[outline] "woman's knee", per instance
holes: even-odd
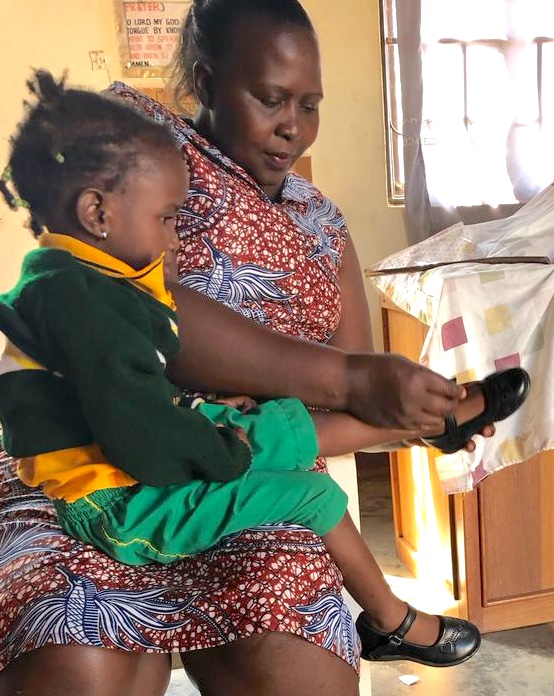
[[[204,696],[219,696],[223,693],[227,696],[311,696],[316,693],[320,696],[359,696],[358,677],[353,669],[333,653],[293,635],[273,632],[235,641],[225,646],[182,654],[183,663],[188,674]]]
[[[21,656],[0,673],[0,696],[103,696],[164,696],[170,677],[170,659],[168,655],[135,653],[109,650],[87,646],[70,645],[66,646],[48,646]]]

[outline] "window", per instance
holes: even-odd
[[[554,180],[554,2],[550,0],[421,0],[420,38],[421,74],[423,89],[419,143],[424,160],[428,191],[432,203],[444,207],[506,204],[526,202]],[[393,203],[401,202],[404,192],[404,166],[403,159],[405,122],[402,114],[400,76],[402,48],[398,41],[396,0],[381,0],[382,33],[387,135],[389,200]]]

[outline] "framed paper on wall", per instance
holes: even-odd
[[[123,77],[166,77],[175,50],[178,44],[182,25],[185,16],[191,4],[191,0],[136,2],[124,0],[115,0],[117,23],[118,39]]]

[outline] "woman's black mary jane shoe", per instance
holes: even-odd
[[[480,415],[459,426],[453,414],[445,418],[445,432],[439,436],[420,438],[424,443],[440,450],[445,453],[453,453],[463,448],[474,435],[482,431],[485,426],[504,420],[518,409],[524,402],[529,392],[531,383],[529,375],[523,368],[517,367],[498,372],[492,373],[483,380],[472,384],[481,389],[485,402],[485,409]]]
[[[407,603],[408,612],[403,622],[396,630],[389,634],[383,633],[372,627],[362,612],[356,622],[356,627],[362,643],[361,657],[367,660],[378,661],[408,660],[434,667],[445,667],[458,665],[473,656],[480,646],[481,638],[479,631],[475,625],[464,620],[446,616],[438,616],[441,628],[439,637],[435,643],[429,646],[422,646],[405,641],[404,637],[412,625],[417,615],[416,610]]]

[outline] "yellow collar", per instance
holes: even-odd
[[[172,296],[165,286],[163,267],[165,253],[161,254],[158,258],[142,269],[136,270],[127,264],[105,252],[75,238],[67,235],[47,232],[43,232],[40,236],[38,241],[40,247],[61,249],[67,251],[80,261],[101,273],[110,277],[127,280],[142,291],[149,294],[162,303],[174,310],[176,307]]]

